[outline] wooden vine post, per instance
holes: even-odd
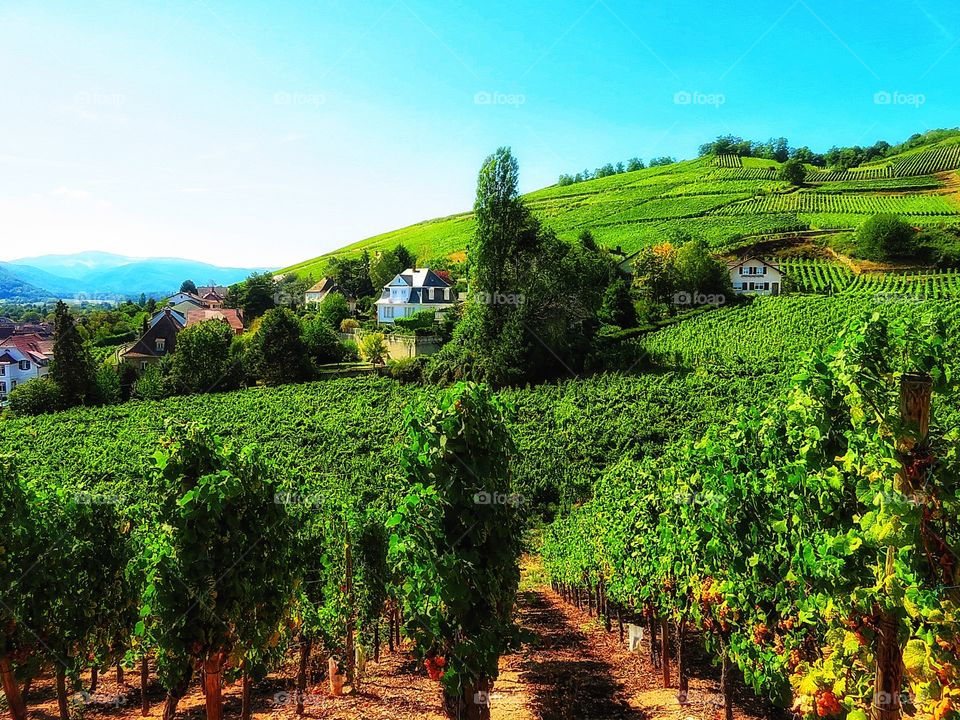
[[[920,489],[912,486],[908,471],[916,455],[925,446],[930,420],[933,379],[927,374],[909,373],[902,376],[900,392],[900,412],[905,431],[897,443],[902,465],[899,491],[913,495]],[[871,717],[875,720],[898,720],[901,716],[901,697],[904,671],[903,652],[899,637],[899,627],[895,614],[885,610],[880,616],[877,640],[877,664]],[[889,545],[886,552],[885,574],[888,579],[894,574],[895,548]]]
[[[203,680],[207,720],[222,720],[221,674],[222,670],[222,653],[215,653],[206,657],[203,664],[204,675]]]
[[[150,704],[148,694],[149,672],[148,661],[145,655],[141,660],[140,673],[141,701],[141,716],[148,717],[150,710]]]
[[[252,711],[251,694],[251,678],[245,666],[242,672],[241,716],[242,720],[250,720]]]
[[[347,619],[345,654],[347,683],[351,686],[352,693],[357,691],[356,666],[356,656],[354,630],[355,623],[354,612],[353,569],[351,542],[348,527],[345,531],[346,542],[345,553],[345,585],[348,610]]]
[[[58,662],[55,672],[55,679],[59,716],[61,720],[69,720],[69,709],[67,697],[65,669],[63,665]]]
[[[0,679],[2,679],[2,686],[7,698],[7,702],[12,720],[26,720],[27,714],[25,703],[22,695],[12,667],[7,657],[0,657]]]
[[[304,697],[307,685],[307,673],[312,647],[312,639],[301,636],[300,658],[298,671],[296,691],[296,715],[304,715]]]
[[[670,644],[669,621],[665,616],[661,622],[661,650],[660,655],[661,659],[663,682],[663,688],[670,688]]]

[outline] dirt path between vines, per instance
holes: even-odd
[[[690,642],[691,668],[689,703],[681,707],[675,689],[662,689],[662,671],[651,666],[645,645],[643,656],[629,652],[625,643],[620,642],[616,622],[609,634],[604,628],[602,620],[567,604],[547,587],[521,593],[520,618],[523,628],[532,633],[531,641],[518,653],[504,658],[501,663],[501,677],[492,696],[493,720],[714,720],[722,715],[718,673],[694,642]],[[735,719],[746,720],[781,717],[776,710],[757,703],[757,707],[736,706]],[[753,698],[751,694],[740,689],[737,697]],[[671,668],[676,683],[676,665]]]
[[[616,629],[606,633],[600,620],[563,602],[549,587],[527,586],[519,598],[519,619],[527,637],[521,650],[501,659],[501,675],[491,696],[492,720],[717,720],[720,698],[717,672],[708,659],[696,651],[697,643],[691,642],[690,705],[679,706],[675,689],[663,690],[661,671],[653,668],[645,656],[628,652]],[[404,651],[389,653],[385,647],[380,663],[370,662],[360,692],[336,698],[329,697],[325,682],[319,681],[307,690],[304,719],[313,720],[442,720],[438,683],[430,681],[422,667]],[[118,685],[112,672],[103,675],[97,694],[76,705],[71,716],[77,720],[137,720],[141,718],[139,676],[128,672],[126,684]],[[296,720],[293,688],[296,660],[293,655],[282,670],[254,687],[253,720]],[[44,677],[35,682],[29,698],[30,720],[59,720],[52,678]],[[180,703],[177,720],[205,720],[203,697],[197,683]],[[225,719],[240,717],[240,687],[235,683],[224,688]],[[759,704],[755,707],[737,706],[736,720],[785,717]],[[164,693],[154,679],[148,692],[151,702],[150,719],[160,720]],[[749,691],[737,690],[738,698],[753,698]],[[0,707],[0,717],[7,718],[5,707]],[[318,658],[317,669],[323,666],[322,658]]]

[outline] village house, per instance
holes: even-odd
[[[31,335],[12,335],[0,342],[0,403],[6,403],[8,393],[20,384],[32,379],[45,376],[49,371],[49,363],[52,358],[53,342],[32,333]]]
[[[140,338],[125,349],[119,352],[119,360],[130,363],[139,370],[145,370],[149,365],[174,352],[177,334],[186,326],[187,320],[185,316],[172,308],[168,307],[155,314],[146,325]]]
[[[728,263],[728,268],[733,289],[737,295],[749,294],[777,296],[783,292],[784,276],[776,262],[757,258],[749,257]]]
[[[186,316],[186,327],[210,320],[215,320],[219,319],[225,321],[231,328],[235,335],[241,335],[244,331],[244,326],[239,310],[233,309],[192,309],[187,311]]]
[[[440,312],[453,306],[456,298],[450,283],[428,268],[410,268],[397,275],[383,288],[380,299],[376,301],[378,323],[391,324],[397,318],[410,316],[422,310],[432,310]]]
[[[204,307],[211,309],[217,309],[222,308],[227,294],[228,288],[224,286],[198,286],[196,295],[202,302]]]
[[[304,300],[306,305],[319,305],[332,293],[337,293],[343,295],[347,301],[351,312],[356,311],[356,299],[348,292],[336,283],[332,278],[325,277],[306,291]]]

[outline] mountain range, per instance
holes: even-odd
[[[0,300],[30,302],[61,298],[87,297],[101,299],[115,299],[143,294],[158,297],[175,292],[184,280],[192,280],[198,285],[228,285],[238,282],[261,268],[229,268],[181,258],[139,258],[104,252],[90,251],[68,254],[51,254],[0,262]]]

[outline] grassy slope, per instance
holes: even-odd
[[[534,213],[565,239],[572,239],[585,229],[591,229],[602,244],[629,252],[662,238],[673,229],[701,236],[722,252],[751,242],[752,237],[810,229],[847,229],[856,227],[866,216],[880,210],[900,213],[916,225],[960,222],[960,200],[954,186],[946,187],[943,178],[923,174],[912,181],[902,178],[856,179],[862,174],[855,169],[843,179],[797,191],[775,179],[776,162],[745,157],[742,168],[718,168],[712,156],[560,187],[555,185],[524,196]],[[419,223],[354,243],[338,251],[281,270],[319,279],[328,259],[335,255],[352,256],[366,250],[390,249],[401,241],[423,260],[464,252],[475,227],[471,212]],[[954,137],[903,154],[906,158],[958,145],[960,138]],[[880,163],[895,168],[902,157],[896,156]],[[766,201],[756,201],[757,195],[775,194]],[[840,192],[843,199],[827,196]]]

